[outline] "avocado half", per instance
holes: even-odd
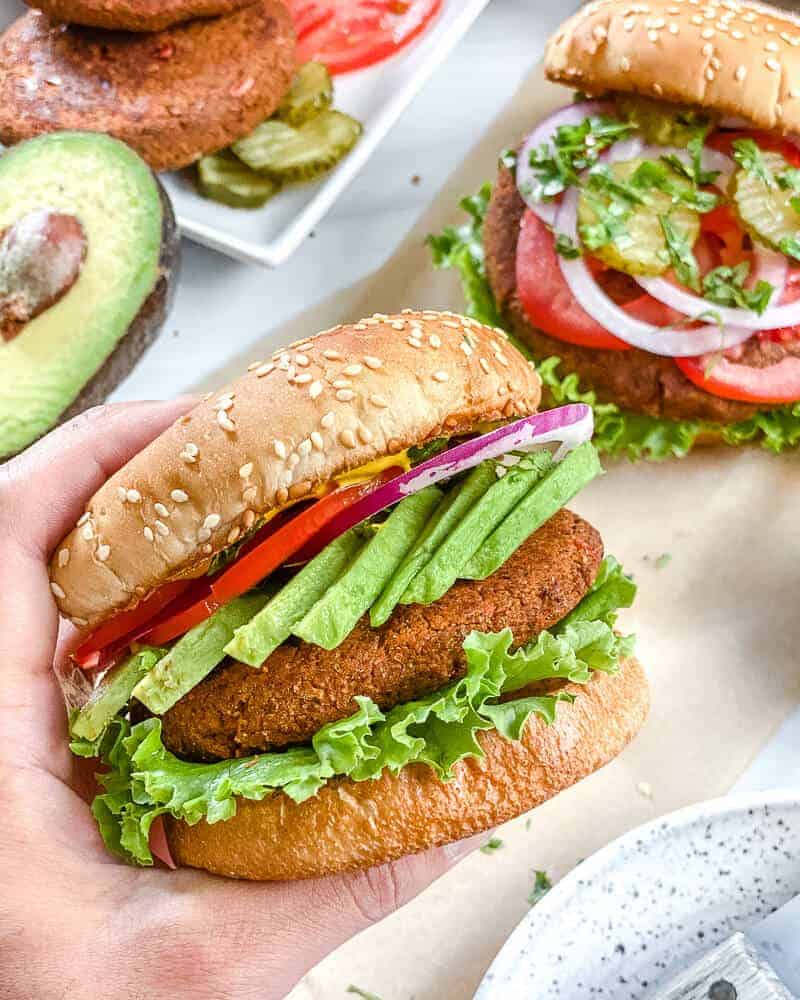
[[[39,297],[37,308],[22,309],[23,321],[10,329],[4,322],[0,334],[0,461],[18,452],[60,422],[103,400],[126,376],[163,326],[173,298],[180,257],[180,242],[169,198],[153,172],[131,148],[107,135],[84,132],[63,132],[46,135],[19,144],[0,157],[0,312],[5,317],[18,301]],[[71,233],[82,232],[82,259],[72,261],[74,274],[51,246],[43,246],[50,234],[64,230],[64,221],[73,222]],[[36,223],[42,218],[59,223],[46,226]],[[55,296],[49,291],[62,284]]]

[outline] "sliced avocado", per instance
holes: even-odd
[[[602,473],[597,451],[591,443],[586,442],[568,454],[529,491],[485,540],[458,575],[465,579],[485,579],[496,571],[527,538],[559,510],[591,480]]]
[[[94,741],[99,738],[114,716],[128,704],[133,690],[137,684],[159,660],[166,650],[148,647],[133,653],[110,670],[94,690],[87,701],[73,717],[70,724],[70,734],[73,739]]]
[[[142,679],[131,694],[155,714],[163,714],[210,673],[225,658],[225,647],[233,637],[235,630],[248,621],[264,607],[270,595],[261,591],[254,591],[233,600],[219,609],[208,619],[185,634],[175,644]]]
[[[236,630],[233,638],[224,649],[228,655],[251,666],[258,667],[289,637],[292,628],[336,582],[364,545],[364,539],[352,530],[329,544],[283,587],[256,616]]]
[[[7,322],[0,322],[4,335],[0,342],[0,459],[19,451],[49,429],[85,395],[85,403],[96,402],[121,379],[164,321],[179,244],[169,203],[153,173],[134,151],[115,139],[92,133],[63,132],[43,136],[17,145],[0,158],[0,314],[17,319],[10,334]],[[76,271],[74,257],[65,261],[65,251],[74,245],[76,222],[85,245]],[[123,358],[123,339],[131,349]]]
[[[416,603],[431,604],[445,594],[459,577],[462,569],[487,538],[532,487],[554,465],[550,452],[542,451],[518,460],[516,464],[508,468],[500,463],[490,462],[496,481],[472,507],[461,521],[446,537],[432,558],[410,583],[402,597],[402,604]]]
[[[298,623],[293,626],[292,633],[303,640],[329,650],[337,647],[353,629],[360,618],[366,613],[422,532],[428,519],[442,499],[442,491],[431,485],[400,502],[394,509],[375,536],[362,550],[347,570]]]
[[[460,486],[452,488],[439,505],[424,531],[385,587],[378,600],[370,610],[370,620],[372,627],[377,628],[387,621],[395,607],[401,600],[409,584],[427,564],[446,537],[462,520],[474,504],[497,480],[494,462],[481,462]]]

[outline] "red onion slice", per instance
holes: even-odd
[[[543,145],[549,145],[558,127],[565,125],[578,125],[591,115],[616,115],[616,109],[612,102],[588,101],[573,104],[556,111],[544,119],[530,134],[519,151],[517,158],[516,175],[517,187],[524,201],[542,220],[552,226],[555,220],[557,205],[554,201],[538,201],[533,198],[532,193],[537,182],[530,161],[531,152]]]
[[[571,261],[559,256],[559,264],[565,279],[579,304],[608,331],[627,343],[653,354],[672,357],[691,357],[726,349],[748,340],[752,332],[747,328],[709,325],[689,330],[659,327],[636,319],[614,303],[596,283],[582,256]],[[557,232],[565,234],[577,242],[577,207],[579,195],[577,189],[571,187],[566,193],[558,211],[555,226]],[[690,315],[695,316],[717,309],[711,302],[697,298],[698,305]]]
[[[594,426],[593,413],[590,407],[582,404],[571,404],[526,417],[450,448],[378,488],[344,511],[324,528],[314,539],[314,550],[318,551],[349,529],[408,496],[436,483],[473,468],[485,460],[497,458],[510,452],[534,450],[544,444],[557,442],[561,445],[554,455],[557,461],[569,451],[592,438]]]

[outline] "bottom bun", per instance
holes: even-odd
[[[379,779],[357,783],[347,779],[331,781],[314,797],[298,805],[281,793],[259,801],[239,800],[236,817],[210,826],[204,821],[192,826],[168,818],[166,828],[169,846],[176,863],[231,877],[264,881],[318,877],[375,866],[487,830],[531,809],[605,765],[624,749],[643,724],[650,703],[647,681],[638,660],[628,658],[617,675],[595,674],[588,686],[567,685],[565,689],[576,695],[576,702],[559,704],[556,723],[550,727],[537,718],[529,721],[521,741],[508,741],[495,731],[481,732],[478,737],[486,757],[460,761],[450,782],[443,782],[425,765],[409,765],[396,776],[385,772]]]

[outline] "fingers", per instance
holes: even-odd
[[[79,517],[87,500],[107,478],[194,404],[194,397],[182,397],[172,401],[114,404],[90,409],[51,433],[21,455],[0,468],[0,521],[9,526],[17,543],[33,555],[45,558]]]
[[[210,913],[225,913],[224,924],[216,927],[214,947],[220,954],[206,956],[202,974],[210,995],[216,995],[208,978],[217,968],[231,996],[261,996],[266,1000],[283,997],[310,968],[354,935],[403,906],[486,840],[486,832],[470,838],[370,870],[324,879],[260,885],[222,882],[194,872],[163,873],[162,887],[171,879],[184,890],[190,887],[191,915],[207,924]],[[172,913],[169,917],[172,926],[183,926],[188,937],[193,934],[185,916]],[[236,963],[222,961],[236,941]],[[191,972],[173,965],[175,973],[184,977]],[[184,989],[192,985],[182,978],[180,985]],[[161,998],[158,988],[151,996]]]

